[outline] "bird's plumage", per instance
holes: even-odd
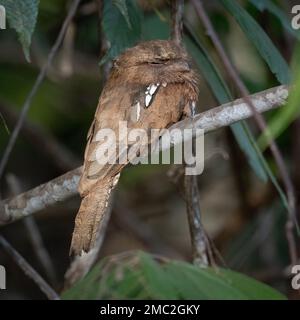
[[[100,97],[94,120],[90,129],[85,153],[83,173],[79,185],[79,192],[83,199],[75,221],[75,227],[71,247],[71,251],[76,254],[81,254],[82,251],[89,251],[93,245],[98,234],[111,192],[117,182],[119,174],[126,164],[98,164],[96,150],[102,142],[97,140],[97,133],[101,129],[110,128],[116,133],[117,145],[121,145],[127,137],[119,138],[118,131],[120,121],[127,121],[128,129],[145,129],[150,134],[150,129],[162,129],[167,128],[180,119],[184,113],[188,113],[190,104],[198,100],[198,77],[185,50],[172,41],[157,40],[144,42],[132,48],[128,49],[115,60],[109,77]]]

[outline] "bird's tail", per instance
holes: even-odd
[[[94,247],[95,241],[100,230],[102,226],[103,219],[107,210],[108,204],[110,198],[111,192],[115,184],[116,177],[106,179],[102,179],[96,183],[92,190],[83,197],[80,207],[75,220],[75,226],[72,238],[71,246],[70,250],[70,254],[81,255],[83,251],[87,252]]]

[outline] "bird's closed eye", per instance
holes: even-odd
[[[160,66],[165,64],[170,60],[166,59],[160,59],[158,60],[154,60],[149,62],[148,64],[155,66]]]

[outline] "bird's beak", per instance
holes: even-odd
[[[177,71],[182,72],[187,72],[191,70],[191,68],[189,62],[184,60],[180,60],[176,62],[172,65],[172,68],[175,68]]]

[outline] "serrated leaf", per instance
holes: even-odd
[[[107,258],[95,266],[85,278],[80,281],[67,291],[62,294],[62,299],[81,299],[85,298],[94,299],[115,299],[113,298],[134,299],[140,298],[147,299],[155,299],[159,298],[170,299],[271,299],[286,299],[283,295],[270,287],[246,276],[230,270],[221,268],[214,269],[210,268],[202,269],[196,266],[183,262],[164,259],[164,263],[157,263],[151,255],[143,252],[133,252],[125,259],[117,255]],[[121,277],[115,275],[121,272]],[[114,261],[113,265],[110,261]]]
[[[120,6],[114,5],[114,1],[106,0],[104,3],[104,7],[102,24],[106,39],[109,41],[110,47],[107,53],[101,60],[100,64],[104,63],[111,59],[113,59],[128,47],[132,47],[134,45],[140,40],[142,31],[141,26],[141,12],[134,0],[124,0],[124,6],[126,6],[127,12],[128,14],[126,19],[120,8]]]
[[[15,29],[17,33],[25,55],[27,61],[30,62],[30,47],[31,43],[32,35],[34,31],[36,24],[38,13],[39,0],[0,0],[0,4],[5,7],[8,21],[11,28]]]
[[[228,12],[232,15],[251,42],[252,42],[262,57],[266,62],[271,70],[276,76],[279,82],[283,84],[290,84],[291,78],[290,71],[288,65],[278,50],[274,45],[268,36],[260,26],[250,14],[243,8],[239,5],[237,1],[225,0],[221,0],[221,2]]]

